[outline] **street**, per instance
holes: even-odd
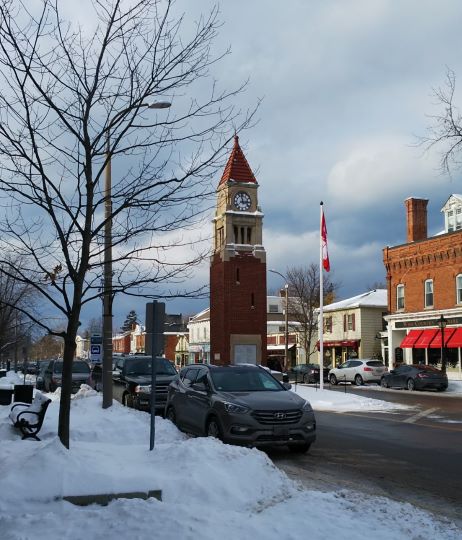
[[[341,489],[354,489],[377,496],[384,496],[410,503],[439,515],[448,517],[460,525],[462,521],[462,398],[434,393],[413,393],[381,389],[348,387],[346,391],[368,397],[407,404],[415,408],[397,413],[371,413],[363,412],[345,413],[317,412],[317,440],[307,455],[295,456],[276,449],[268,452],[271,459],[292,478],[297,479],[309,488],[326,490]],[[344,391],[343,387],[336,387],[333,391]]]

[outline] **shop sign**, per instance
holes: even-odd
[[[425,327],[439,327],[439,319],[428,319],[426,320],[404,321],[397,321],[395,324],[395,328],[402,328]],[[446,323],[448,325],[462,325],[462,317],[445,317]]]

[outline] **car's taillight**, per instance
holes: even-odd
[[[363,370],[367,372],[373,371],[373,369],[369,367],[364,367]]]

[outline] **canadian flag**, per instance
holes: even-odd
[[[324,270],[328,272],[330,271],[330,264],[328,252],[327,237],[327,231],[325,219],[323,209],[321,209],[321,232],[322,254],[322,262]]]

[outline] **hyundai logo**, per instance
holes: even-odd
[[[286,414],[281,412],[277,412],[279,413],[274,413],[275,420],[276,419],[282,419],[286,418]]]

